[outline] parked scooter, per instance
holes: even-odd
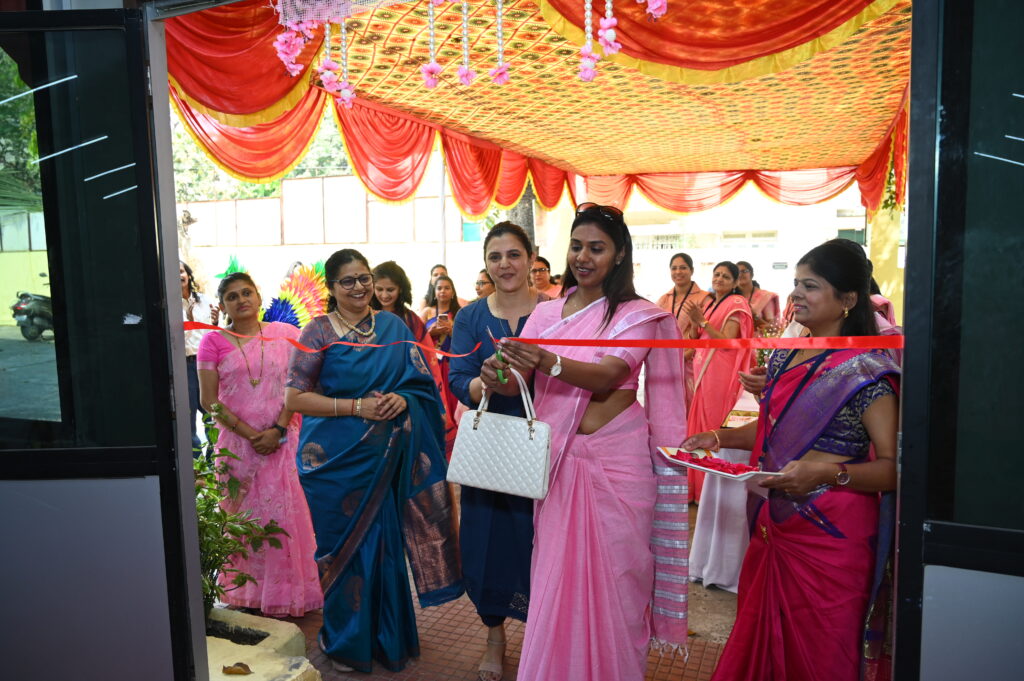
[[[26,292],[19,292],[17,302],[12,306],[13,316],[17,323],[24,338],[29,341],[36,341],[40,340],[44,331],[53,329],[52,303],[50,297]],[[47,277],[47,273],[40,273],[40,277]]]

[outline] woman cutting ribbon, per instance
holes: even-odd
[[[536,377],[536,413],[551,425],[551,475],[548,496],[535,505],[535,537],[530,584],[532,592],[518,678],[534,681],[625,681],[643,678],[650,644],[686,645],[686,477],[674,467],[660,465],[656,446],[682,442],[687,430],[678,406],[686,404],[681,377],[683,359],[679,349],[614,348],[618,340],[679,339],[678,328],[670,315],[634,292],[631,237],[619,209],[589,203],[579,206],[572,226],[563,297],[537,305],[521,335],[542,339],[540,346],[509,339],[500,342],[507,362],[517,370]],[[609,347],[544,346],[543,339],[605,339]],[[637,400],[640,370],[646,366],[644,407]],[[492,386],[502,394],[516,394],[516,381]],[[484,363],[489,372],[508,367],[494,356]]]

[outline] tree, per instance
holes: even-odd
[[[29,95],[10,100],[0,106],[0,207],[27,209],[38,206],[41,193],[41,184],[37,166],[31,162],[38,157],[38,149],[33,96]],[[15,60],[0,49],[0,102],[27,91],[29,87],[21,80]]]

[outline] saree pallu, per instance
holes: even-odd
[[[708,297],[709,293],[695,286],[692,291],[682,298],[673,295],[674,289],[662,295],[656,303],[659,307],[673,315],[682,338],[686,338],[692,324],[690,317],[682,312],[682,306],[687,301],[692,301],[698,304]],[[687,404],[692,403],[694,392],[693,356],[687,359],[684,352],[684,368],[683,381]]]
[[[754,350],[697,349],[693,359],[693,366],[697,376],[693,399],[689,407],[687,423],[689,435],[720,428],[742,392],[742,386],[739,382],[738,372],[749,370]],[[734,293],[716,305],[713,300],[705,311],[709,324],[721,331],[730,320],[736,320],[740,326],[738,338],[752,338],[754,327],[750,308],[745,298]],[[688,477],[690,501],[699,501],[704,477],[703,473],[689,469]],[[703,329],[697,338],[706,339],[711,336]]]
[[[446,361],[443,369],[437,353],[423,351],[423,355],[441,395],[444,408],[443,418],[444,424],[446,460],[450,460],[451,453],[456,435],[459,416],[457,402],[455,411],[450,411],[449,400],[445,397],[448,383],[448,366]],[[434,345],[434,340],[430,337],[427,327],[421,318],[407,308],[401,318],[412,333],[414,338],[420,343],[428,347]]]
[[[886,594],[887,567],[894,529],[893,494],[865,493],[825,486],[799,497],[771,491],[767,500],[750,495],[751,541],[741,569],[737,620],[712,681],[852,681],[859,678],[887,678],[885,645],[885,606],[877,596]],[[761,406],[754,456],[767,471],[777,471],[810,451],[844,406],[864,387],[885,379],[894,385],[899,369],[888,355],[875,351],[829,351],[770,377]],[[871,459],[851,448],[852,464]]]
[[[459,402],[450,389],[449,380],[450,367],[449,358],[435,354],[433,360],[438,365],[437,378],[437,385],[445,413],[445,460],[450,460],[457,432],[458,424],[456,417],[459,410]],[[429,336],[429,329],[437,323],[438,317],[435,316],[426,322],[424,328],[424,336],[426,340],[421,342],[435,345],[439,351],[450,352],[452,340],[450,335],[440,339],[434,339]],[[457,318],[457,314],[452,317]]]
[[[779,296],[775,293],[756,288],[750,298],[749,303],[753,317],[769,322],[780,319],[781,313]]]
[[[645,408],[636,402],[591,435],[576,433],[592,394],[549,376],[535,373],[536,404],[539,417],[550,422],[552,429],[551,485],[547,497],[535,506],[535,541],[532,561],[530,604],[518,678],[531,681],[629,681],[642,679],[650,643],[681,647],[686,645],[687,552],[688,536],[685,477],[677,468],[660,465],[655,446],[682,442],[686,423],[677,406],[685,401],[680,378],[682,363],[679,350],[549,347],[567,359],[597,363],[607,354],[624,360],[635,373],[641,361],[646,365]],[[524,337],[557,338],[678,338],[678,331],[670,316],[644,299],[622,303],[609,323],[603,323],[607,304],[603,298],[567,318],[560,319],[566,298],[538,305],[523,330]]]
[[[294,353],[290,385],[301,389],[313,382],[323,395],[345,399],[370,396],[374,392],[396,392],[407,400],[407,410],[391,421],[377,422],[347,415],[336,418],[305,417],[298,454],[299,476],[311,509],[325,601],[320,646],[331,657],[360,671],[371,672],[373,658],[392,671],[400,670],[409,658],[419,655],[419,642],[407,575],[406,556],[412,570],[421,606],[437,605],[458,598],[462,592],[452,510],[446,484],[441,413],[436,387],[424,358],[417,347],[405,344],[373,349],[333,346],[319,354]],[[384,344],[399,340],[413,340],[409,331],[394,314],[377,313],[375,334],[364,338],[351,331],[340,340]],[[317,348],[339,338],[323,316],[304,328],[302,342]]]

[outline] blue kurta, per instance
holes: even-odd
[[[508,616],[525,622],[529,603],[529,579],[533,540],[533,499],[462,486],[460,544],[463,574],[467,592],[486,626],[496,626]],[[453,354],[468,353],[478,342],[481,346],[468,357],[451,359],[449,381],[452,392],[464,405],[476,406],[469,393],[469,383],[479,375],[482,363],[494,353],[494,347],[487,333],[489,327],[496,338],[518,336],[528,317],[522,317],[513,329],[507,321],[493,316],[484,297],[462,309],[455,320],[451,348]],[[489,411],[524,417],[521,398],[493,394],[489,402]]]

